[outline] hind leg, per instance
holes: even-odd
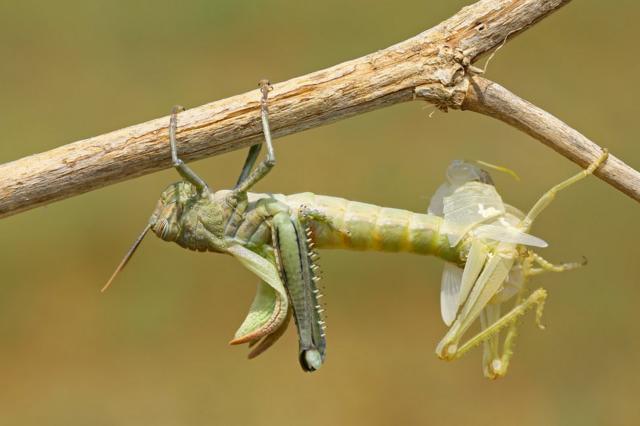
[[[498,342],[493,340],[497,338],[499,334],[505,327],[509,327],[503,346],[503,355],[499,357],[491,356],[486,356],[485,375],[490,378],[497,378],[505,375],[511,358],[513,354],[512,348],[517,334],[517,321],[522,316],[531,308],[536,307],[536,322],[541,329],[545,327],[540,323],[547,294],[546,290],[539,288],[528,296],[525,300],[520,302],[512,309],[494,322],[486,325],[486,328],[468,340],[453,352],[449,351],[446,355],[446,360],[452,360],[460,358],[471,349],[480,344],[487,342],[489,350],[497,355],[497,351],[491,349]]]

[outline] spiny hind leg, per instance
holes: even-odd
[[[489,376],[489,368],[492,364],[494,360],[500,358],[499,349],[501,333],[499,331],[482,343],[483,349],[483,354],[482,358],[483,370],[485,376]],[[488,304],[483,310],[480,315],[481,330],[483,330],[500,318],[500,312],[501,304]],[[509,328],[515,327],[513,323]]]
[[[499,355],[497,349],[492,352],[485,351],[483,355],[483,372],[486,378],[495,379],[505,376],[509,366],[513,353],[513,349],[517,335],[518,318],[515,318],[508,327],[503,343],[503,348],[502,355]],[[546,292],[538,303],[536,314],[536,322],[541,329],[545,329],[541,324],[542,309],[546,298]],[[523,286],[516,298],[515,305],[517,307],[521,305],[525,287]],[[499,333],[495,335],[495,340],[499,340]]]
[[[592,174],[593,172],[605,162],[608,156],[608,150],[604,149],[602,153],[590,166],[566,180],[554,186],[541,197],[530,210],[523,221],[526,230],[528,229],[537,217],[553,200],[558,192],[568,187]]]
[[[540,267],[536,267],[538,268],[530,267],[527,272],[527,276],[533,276],[538,275],[545,272],[563,272],[568,271],[579,268],[587,264],[587,259],[583,258],[582,262],[570,262],[559,264],[554,264],[548,261],[541,256],[536,253],[532,253],[531,257],[534,263]]]
[[[483,358],[483,372],[486,378],[495,379],[505,376],[508,369],[513,353],[513,349],[517,335],[518,322],[516,318],[508,327],[503,343],[503,348],[502,355],[498,354],[497,350],[490,353],[485,352]],[[526,282],[531,274],[532,266],[535,260],[535,252],[527,250],[521,255],[523,256],[522,263],[523,283],[516,296],[514,306],[517,307],[521,305],[525,292],[526,286]],[[546,298],[546,292],[539,303],[536,317],[536,321],[539,327],[543,328],[540,322],[542,313],[543,305]],[[496,340],[499,338],[496,334]]]
[[[502,355],[499,355],[498,349],[500,333],[497,333],[491,338],[492,346],[485,342],[483,356],[483,372],[486,378],[495,379],[506,375],[513,353],[513,349],[517,335],[518,322],[516,317],[508,326],[506,334],[503,343]],[[532,265],[534,264],[536,254],[530,250],[525,250],[520,253],[522,260],[521,266],[524,281],[515,298],[514,307],[518,307],[522,305],[522,300],[524,296],[526,288],[526,282],[531,275]],[[546,296],[546,291],[538,302],[538,307],[536,317],[536,321],[539,327],[543,328],[540,323],[543,306]],[[494,318],[488,323],[493,324],[499,318]],[[482,328],[485,329],[487,326],[483,324]]]
[[[536,307],[536,322],[541,329],[544,328],[541,321],[544,305],[547,295],[546,290],[539,288],[528,296],[525,300],[518,304],[510,311],[491,324],[487,324],[486,328],[471,338],[456,349],[455,346],[449,345],[449,350],[442,357],[448,360],[453,360],[461,357],[470,350],[484,342],[488,342],[497,335],[506,327],[510,327],[509,331],[505,339],[504,349],[502,358],[491,360],[491,367],[492,377],[496,377],[504,375],[510,358],[512,354],[511,348],[516,335],[516,321],[531,308]],[[458,336],[454,335],[450,340],[454,342],[460,340],[462,336]]]
[[[484,372],[485,376],[494,379],[505,375],[509,366],[510,360],[513,355],[513,349],[517,335],[517,318],[509,326],[506,333],[503,345],[503,354],[497,358],[495,350],[487,354],[487,349],[495,349],[492,347],[485,347],[485,359]],[[586,263],[586,258],[581,262],[572,262],[560,264],[554,264],[548,261],[536,253],[530,251],[523,264],[525,280],[530,277],[545,272],[564,272],[584,266]],[[541,299],[537,302],[536,321],[539,327],[543,329],[541,322],[542,309],[546,298],[546,291]],[[515,303],[516,307],[522,306],[521,302],[525,287],[524,285],[517,296]],[[540,267],[532,267],[533,263]],[[528,299],[536,293],[534,292]]]

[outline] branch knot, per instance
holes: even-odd
[[[435,83],[430,83],[418,86],[414,89],[415,99],[422,99],[433,104],[443,112],[448,112],[448,108],[457,109],[461,109],[465,99],[468,89],[470,83],[468,78],[463,78],[456,84],[448,86],[439,82]]]

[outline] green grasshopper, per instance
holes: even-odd
[[[249,193],[250,189],[272,169],[276,161],[271,139],[268,108],[268,94],[272,88],[266,80],[260,82],[260,113],[267,155],[254,169],[262,144],[251,147],[235,187],[231,190],[212,191],[205,182],[178,157],[176,136],[178,115],[183,107],[173,107],[169,128],[172,163],[184,180],[170,185],[163,193],[148,223],[104,287],[103,292],[127,263],[149,230],[161,238],[192,250],[217,252],[233,256],[261,279],[247,316],[230,344],[250,343],[249,359],[265,351],[283,334],[293,313],[297,329],[299,344],[299,361],[304,371],[314,371],[322,366],[326,355],[325,325],[319,300],[317,254],[316,249],[343,249],[403,252],[438,256],[447,262],[443,273],[441,299],[443,320],[450,328],[435,351],[441,359],[456,359],[478,344],[484,344],[484,374],[493,378],[506,374],[518,318],[535,305],[539,322],[547,292],[540,288],[524,298],[527,278],[545,271],[562,271],[575,268],[578,264],[553,265],[525,246],[545,246],[543,241],[526,233],[537,216],[551,201],[557,192],[592,173],[606,158],[606,152],[587,169],[548,191],[526,215],[502,202],[487,172],[469,163],[455,162],[448,170],[447,181],[432,198],[428,215],[308,193],[290,195]],[[461,345],[463,335],[479,317],[482,331]],[[500,316],[500,305],[515,296],[514,308]],[[500,332],[507,327],[503,353],[499,355]]]

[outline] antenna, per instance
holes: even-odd
[[[520,178],[515,171],[505,167],[496,165],[486,162],[479,160],[474,160],[474,162],[482,166],[487,167],[493,170],[499,171],[505,173],[509,175],[517,181],[520,181]]]
[[[150,230],[152,225],[148,224],[144,229],[130,248],[114,272],[108,281],[103,287],[100,291],[103,292],[107,290],[116,276],[126,265],[144,238],[147,232]]]

